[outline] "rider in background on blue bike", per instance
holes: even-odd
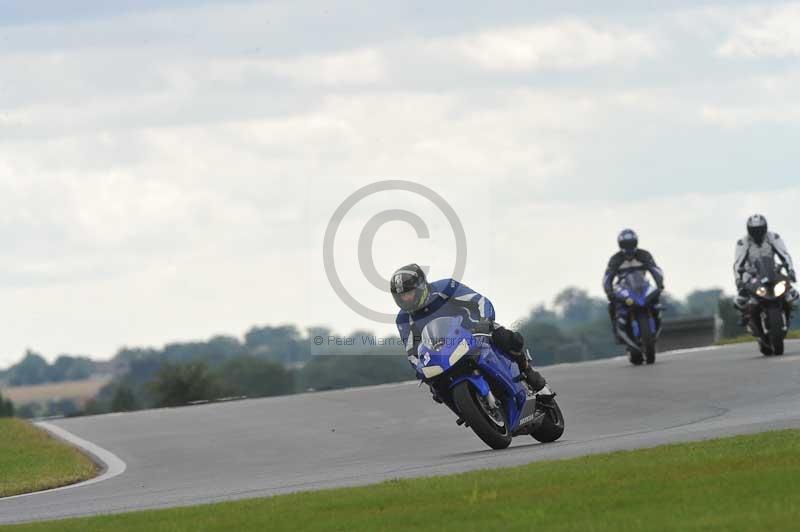
[[[399,269],[392,275],[390,287],[394,300],[401,310],[398,315],[396,322],[400,336],[405,346],[409,361],[416,370],[420,366],[417,353],[422,331],[427,323],[438,317],[460,316],[466,329],[490,334],[493,344],[517,364],[521,373],[534,392],[541,390],[546,384],[544,377],[532,368],[524,351],[524,340],[521,334],[507,329],[495,323],[495,310],[490,300],[454,279],[444,279],[429,283],[423,270],[416,264],[410,264]]]
[[[664,291],[664,279],[663,272],[657,265],[651,254],[647,251],[638,247],[638,235],[631,229],[625,229],[618,236],[618,243],[620,250],[610,258],[603,280],[603,287],[609,302],[609,313],[615,338],[621,344],[620,327],[624,330],[627,318],[627,310],[621,302],[615,301],[614,286],[617,279],[622,279],[626,275],[634,271],[649,272],[653,278],[660,293]],[[661,313],[657,298],[654,302],[657,309],[655,316],[657,330],[661,329]]]
[[[793,284],[797,282],[793,262],[783,239],[776,233],[768,231],[768,224],[764,215],[756,214],[747,219],[747,235],[737,241],[735,253],[734,273],[738,294],[734,301],[735,306],[742,314],[742,323],[746,324],[749,320],[749,307],[750,297],[746,287],[754,273],[754,265],[762,258],[767,257],[774,261],[776,257],[787,270],[789,277]],[[800,294],[793,288],[788,300],[793,304],[800,299]]]

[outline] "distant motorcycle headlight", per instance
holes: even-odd
[[[784,281],[778,282],[775,286],[774,292],[776,297],[780,297],[784,295],[788,289],[788,284]]]
[[[631,298],[627,298],[625,301],[626,305],[629,306],[633,306],[634,304],[634,300]]]
[[[761,286],[756,291],[756,295],[760,297],[766,297],[768,292],[767,293],[767,289],[765,287]]]

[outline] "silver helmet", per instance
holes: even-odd
[[[763,243],[768,231],[768,224],[766,218],[760,214],[754,214],[747,220],[747,231],[751,238],[759,245]]]

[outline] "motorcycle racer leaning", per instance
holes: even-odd
[[[774,261],[776,257],[786,267],[790,279],[793,283],[797,282],[793,262],[785,243],[778,234],[768,231],[768,224],[764,215],[756,214],[747,219],[747,235],[737,241],[735,253],[734,273],[738,294],[734,301],[735,307],[741,312],[743,325],[749,321],[749,305],[750,299],[746,287],[754,273],[754,266],[760,258],[767,257]],[[788,299],[794,305],[800,298],[800,294],[793,288]]]
[[[603,280],[603,287],[609,302],[608,309],[614,335],[619,343],[623,343],[622,338],[627,321],[627,308],[620,303],[615,303],[614,283],[632,271],[649,271],[655,282],[660,293],[664,291],[664,278],[663,271],[659,268],[651,254],[647,251],[638,247],[638,235],[631,229],[624,229],[618,236],[618,243],[620,250],[610,258]],[[656,305],[657,312],[655,316],[657,330],[660,330],[662,321],[660,305]],[[656,298],[655,303],[659,302]]]
[[[465,327],[471,330],[480,330],[491,335],[492,343],[517,364],[522,375],[534,392],[542,390],[545,386],[546,382],[543,376],[532,368],[524,351],[524,340],[521,334],[507,329],[495,323],[495,310],[490,300],[454,279],[444,279],[429,283],[423,270],[416,264],[410,264],[399,269],[392,275],[390,289],[394,299],[400,310],[396,320],[398,331],[403,342],[411,365],[418,371],[419,365],[417,351],[421,338],[421,333],[427,323],[438,317],[461,316]]]

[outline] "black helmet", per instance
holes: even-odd
[[[768,226],[766,218],[763,215],[755,214],[748,219],[747,226],[748,233],[755,242],[760,245],[763,243],[768,231]]]
[[[627,258],[632,258],[634,255],[638,247],[638,237],[635,231],[631,229],[624,229],[618,236],[618,244],[620,248],[624,253]]]
[[[416,264],[410,264],[397,270],[392,276],[390,283],[390,289],[396,303],[401,309],[409,312],[413,312],[418,310],[424,306],[428,298],[430,292],[429,287],[424,271]]]

